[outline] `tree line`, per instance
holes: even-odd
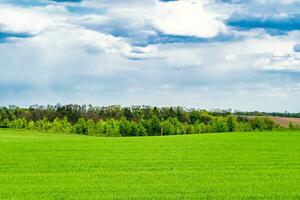
[[[234,112],[236,115],[251,116],[266,116],[283,117],[300,118],[300,113],[292,113],[286,112],[282,113],[278,112],[257,112],[259,111],[249,112],[236,111]]]
[[[236,116],[229,111],[219,112],[210,112],[205,110],[189,109],[181,107],[166,107],[162,108],[147,106],[138,106],[126,107],[116,106],[100,107],[88,105],[62,105],[58,104],[54,106],[43,106],[35,105],[28,108],[20,108],[15,106],[3,107],[0,108],[0,128],[29,129],[50,132],[60,132],[100,136],[147,136],[170,135],[192,134],[201,133],[225,132],[266,131],[283,128],[276,124],[268,118],[262,117],[251,118],[240,116]]]

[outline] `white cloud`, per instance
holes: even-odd
[[[20,7],[12,6],[8,5],[0,4],[0,30],[3,32],[24,33],[33,34],[37,34],[44,30],[48,28],[56,28],[69,25],[66,22],[66,11],[64,7],[60,6],[52,6],[52,5],[44,7],[40,7],[28,9]]]
[[[225,33],[227,30],[226,25],[222,22],[226,17],[222,14],[218,14],[212,10],[209,11],[203,6],[209,2],[198,0],[183,0],[166,2],[162,2],[158,0],[153,0],[149,1],[133,1],[119,2],[93,1],[84,1],[81,6],[104,8],[106,9],[106,14],[111,21],[120,23],[121,26],[124,26],[135,31],[138,29],[149,29],[147,30],[155,29],[165,34],[176,35],[191,36],[207,38],[213,37],[221,33]]]
[[[12,33],[25,33],[35,35],[34,39],[27,39],[34,42],[42,44],[48,41],[51,47],[51,43],[57,44],[60,47],[75,46],[77,47],[84,46],[92,52],[101,51],[118,54],[128,58],[139,59],[157,57],[154,47],[138,47],[133,47],[122,38],[115,37],[109,34],[98,31],[92,30],[84,26],[92,26],[107,23],[108,17],[101,15],[91,14],[80,16],[73,15],[67,11],[66,7],[59,5],[50,5],[25,8],[0,4],[0,31]],[[153,49],[153,53],[149,51]]]
[[[236,60],[236,56],[233,54],[228,54],[230,55],[226,55],[225,58],[226,61],[235,61]]]
[[[214,107],[240,109],[280,110],[299,109],[296,99],[300,97],[300,85],[290,77],[286,79],[280,74],[274,79],[267,79],[269,71],[276,72],[283,70],[299,72],[299,54],[293,51],[294,45],[299,43],[299,33],[293,32],[287,35],[271,36],[262,30],[240,31],[227,30],[222,21],[225,16],[216,14],[214,7],[210,7],[213,1],[182,0],[169,2],[147,1],[120,1],[93,0],[80,3],[53,3],[47,6],[38,6],[24,7],[0,4],[0,31],[28,33],[35,35],[31,38],[21,39],[11,38],[8,43],[0,43],[0,92],[2,97],[0,103],[20,103],[24,104],[39,103],[43,104],[60,102],[65,103],[125,104],[182,105],[189,107]],[[209,38],[227,31],[244,39],[239,40],[204,42],[154,44],[142,47],[133,45],[134,41],[149,35],[156,35],[156,29],[166,34],[202,37]],[[87,9],[105,9],[98,12],[91,11],[86,14],[69,12],[63,5],[92,6]],[[122,36],[122,28],[126,28],[126,34],[139,33],[133,36]],[[290,105],[280,106],[288,100],[294,101]],[[22,85],[19,90],[9,85]]]
[[[194,36],[199,37],[207,37],[207,38],[216,36],[218,34],[226,31],[226,27],[221,20],[216,13],[210,13],[204,10],[202,1],[192,0],[179,0],[181,1],[158,2],[154,11],[153,15],[153,25],[161,31],[166,34],[179,35]]]
[[[282,71],[280,70],[287,71],[291,71],[300,72],[300,53],[288,53],[290,54],[281,55],[275,54],[274,53],[270,59],[265,60],[264,67],[265,70],[269,70]]]

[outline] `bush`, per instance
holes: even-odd
[[[240,132],[248,132],[252,131],[252,129],[251,124],[244,122],[240,122],[236,124],[236,126],[235,131]]]
[[[35,128],[40,131],[46,131],[46,132],[51,130],[52,123],[48,121],[48,120],[44,118],[43,120],[38,120],[40,121],[35,122]]]
[[[291,122],[289,122],[288,128],[291,130],[300,130],[300,126]]]
[[[268,131],[273,130],[276,126],[275,122],[270,119],[266,117],[258,117],[254,118],[254,119],[250,121],[252,129],[254,130],[263,131]]]
[[[209,122],[208,127],[208,131],[211,132],[228,132],[229,130],[227,123],[227,122],[226,118],[220,117],[216,117],[218,118],[215,118]]]
[[[15,119],[9,122],[8,125],[9,128],[22,129],[28,128],[27,127],[27,122],[25,118],[21,118],[23,119]]]
[[[35,122],[31,120],[31,121],[28,122],[28,127],[27,128],[31,130],[33,130],[37,127],[35,127]]]

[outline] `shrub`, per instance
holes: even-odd
[[[251,124],[250,124],[246,122],[240,122],[236,124],[236,127],[235,131],[242,132],[248,132],[252,131],[252,129]]]
[[[209,132],[228,132],[229,130],[227,123],[227,120],[225,118],[221,117],[216,117],[218,118],[215,118],[209,122],[208,126],[209,128],[208,127]]]
[[[275,122],[270,119],[266,117],[257,117],[250,121],[251,125],[251,126],[253,130],[264,131],[268,131],[273,130],[276,126]]]

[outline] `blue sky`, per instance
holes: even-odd
[[[0,0],[0,105],[14,104],[19,105],[69,103],[107,105],[115,104],[126,105],[180,106],[210,109],[211,108],[246,110],[300,112],[300,84],[300,0],[180,0],[176,1],[142,0],[55,0]]]

